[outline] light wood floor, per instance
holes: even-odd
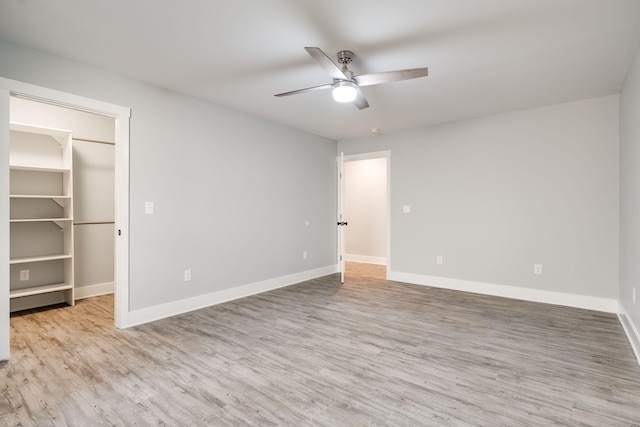
[[[640,371],[615,315],[383,281],[384,267],[350,264],[345,285],[340,286],[335,275],[126,330],[113,329],[111,295],[79,301],[77,305],[14,315],[11,320],[11,360],[0,365],[0,425],[42,426],[149,425],[370,426],[374,425],[433,426],[636,426],[640,425]]]

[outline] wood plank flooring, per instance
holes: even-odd
[[[11,318],[11,360],[0,365],[0,425],[41,426],[157,425],[272,426],[549,426],[640,426],[640,370],[615,315],[384,281],[384,267],[349,263],[345,284],[340,286],[337,274],[123,331],[112,327],[112,296],[80,300],[76,306],[18,313]]]

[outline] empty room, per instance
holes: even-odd
[[[636,0],[495,0],[299,1],[5,0],[0,7],[0,426],[170,425],[255,426],[640,426],[640,177],[640,2]]]

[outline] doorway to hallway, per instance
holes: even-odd
[[[383,270],[385,278],[389,263],[389,205],[390,195],[389,186],[390,178],[389,174],[390,152],[377,152],[344,156],[344,217],[348,222],[348,226],[344,230],[346,271],[358,271],[358,264],[370,264],[374,270]]]

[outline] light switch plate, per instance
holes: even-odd
[[[154,202],[150,201],[146,201],[148,202],[145,202],[145,214],[154,214]]]
[[[402,210],[403,213],[410,213],[411,211],[411,206],[409,205],[403,205]]]

